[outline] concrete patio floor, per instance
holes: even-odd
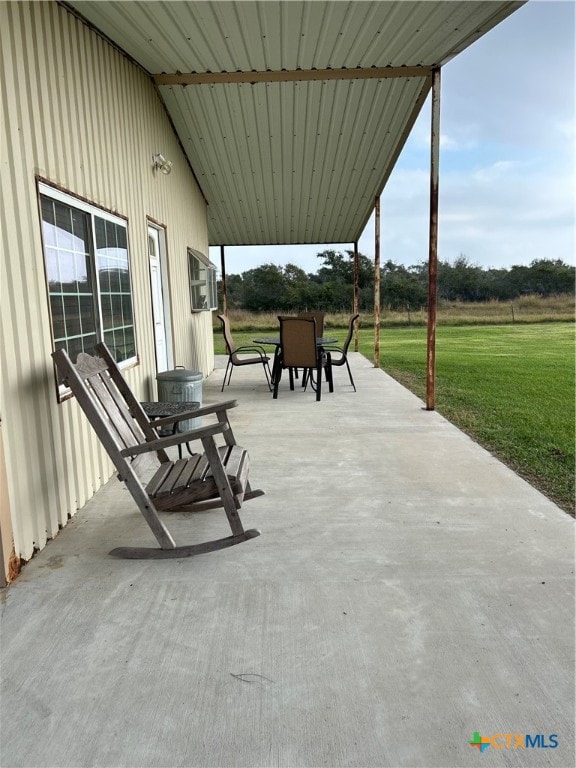
[[[261,528],[262,536],[232,548],[184,560],[152,561],[118,560],[107,555],[114,546],[154,543],[128,492],[113,478],[77,515],[59,535],[24,568],[18,580],[5,591],[2,609],[0,757],[1,768],[85,766],[127,767],[386,766],[574,766],[574,520],[440,416],[359,355],[351,355],[358,393],[351,391],[344,368],[335,370],[336,391],[316,403],[313,394],[282,382],[278,401],[272,401],[259,368],[235,369],[229,389],[221,395],[224,357],[204,386],[204,403],[233,396],[240,404],[231,414],[238,441],[250,449],[252,485],[267,493],[241,507],[244,526]],[[179,544],[228,534],[222,510],[173,517],[167,522]],[[500,737],[482,753],[469,745],[475,735],[541,734],[532,748],[519,748],[516,739]]]

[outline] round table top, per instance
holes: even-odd
[[[279,346],[280,344],[280,337],[263,337],[259,338],[254,338],[252,342],[259,344],[267,344]],[[316,342],[317,346],[321,346],[333,344],[337,343],[337,339],[328,337],[317,337]]]

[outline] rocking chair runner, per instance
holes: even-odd
[[[238,512],[244,500],[263,495],[263,491],[251,489],[248,480],[249,459],[247,451],[236,444],[227,411],[238,404],[233,400],[199,408],[191,412],[150,422],[122,375],[107,347],[102,343],[97,345],[98,358],[81,352],[75,365],[64,350],[57,350],[52,357],[114,463],[119,477],[126,485],[157,540],[160,548],[136,547],[119,547],[109,553],[114,556],[130,558],[180,558],[221,549],[260,535],[257,529],[244,530]],[[198,511],[223,506],[232,532],[232,536],[197,544],[177,546],[158,513],[162,511]],[[155,430],[179,420],[209,415],[217,417],[214,424],[160,438]],[[170,460],[166,452],[167,448],[196,440],[201,442],[204,452],[192,455],[189,459]],[[142,472],[149,467],[151,459],[158,468],[145,487],[142,480]],[[217,446],[214,438],[219,434],[225,445]]]

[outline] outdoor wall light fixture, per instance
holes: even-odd
[[[171,173],[172,167],[172,162],[165,159],[163,155],[159,154],[154,154],[152,157],[154,170],[159,170],[163,173],[167,175]]]

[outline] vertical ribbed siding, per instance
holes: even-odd
[[[207,254],[206,207],[149,77],[62,7],[52,3],[2,3],[0,11],[2,105],[1,148],[2,191],[1,224],[2,249],[1,276],[1,376],[0,403],[9,495],[11,502],[16,550],[25,560],[46,543],[110,476],[112,467],[73,398],[58,405],[50,352],[52,348],[36,186],[36,176],[127,218],[139,364],[125,373],[138,395],[148,398],[155,392],[155,364],[147,246],[147,216],[166,226],[175,362],[208,373],[213,357],[210,313],[190,314],[186,250],[190,246]],[[152,173],[151,156],[159,151],[174,162],[170,176]]]

